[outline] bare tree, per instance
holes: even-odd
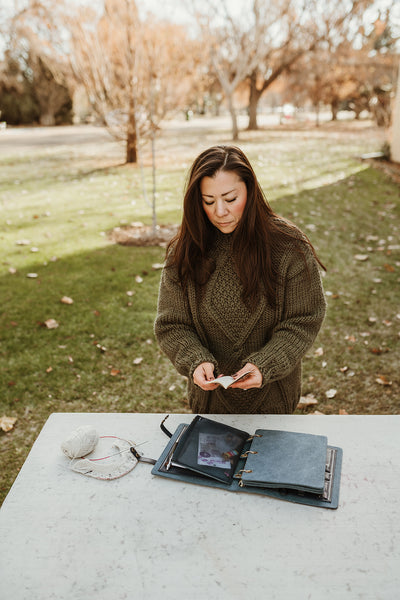
[[[329,52],[332,45],[332,39],[337,44],[341,43],[346,37],[351,29],[356,30],[359,26],[366,7],[371,4],[371,0],[355,0],[350,4],[345,0],[284,0],[271,0],[260,7],[258,16],[259,26],[263,31],[262,41],[264,50],[261,60],[249,77],[249,129],[257,129],[257,111],[260,98],[278,77],[289,72],[299,60],[321,47]],[[318,82],[316,82],[316,93],[318,93]]]
[[[237,6],[224,0],[203,0],[201,6],[193,0],[198,23],[205,42],[209,45],[211,64],[217,75],[224,93],[232,121],[232,139],[238,139],[238,131],[236,111],[234,103],[234,94],[240,84],[247,80],[249,85],[249,129],[257,129],[257,110],[259,101],[262,95],[278,77],[289,70],[301,57],[310,52],[320,43],[331,38],[341,39],[345,25],[357,16],[361,15],[363,7],[370,5],[372,0],[354,0],[350,3],[346,0],[243,0],[238,11]]]
[[[345,106],[354,110],[357,117],[364,108],[373,114],[378,125],[387,127],[390,122],[390,96],[395,84],[398,56],[396,52],[396,34],[390,30],[388,13],[385,18],[376,19],[371,24],[365,21],[357,26],[357,37],[346,35],[325,47],[318,46],[314,51],[303,57],[292,70],[289,79],[289,86],[292,93],[300,103],[309,98],[316,109],[318,125],[318,111],[320,104],[330,105],[332,112],[332,119],[335,119],[340,106]]]
[[[183,27],[163,21],[157,21],[151,17],[144,19],[140,17],[134,0],[105,0],[104,12],[98,14],[90,7],[68,19],[71,48],[71,64],[76,78],[84,85],[92,107],[115,136],[126,142],[126,162],[137,162],[138,139],[151,137],[164,117],[172,110],[184,105],[187,88],[187,79],[192,69],[194,46]]]
[[[73,83],[70,73],[68,62],[55,37],[51,20],[49,16],[55,5],[49,0],[47,5],[37,0],[29,0],[22,8],[9,17],[8,25],[8,44],[7,53],[17,61],[23,74],[31,83],[33,92],[40,109],[40,124],[45,125],[54,125],[56,115],[65,104],[71,101],[73,90]]]
[[[304,5],[296,0],[271,0],[267,3],[263,3],[259,8],[257,18],[258,26],[262,31],[262,51],[260,60],[248,77],[249,89],[249,118],[248,129],[258,129],[257,114],[259,101],[264,92],[304,54],[315,46],[315,32],[311,19],[311,15],[306,15]]]
[[[40,101],[56,101],[55,89],[50,95],[45,76],[50,73],[61,89],[68,79],[69,87],[78,84],[85,89],[91,107],[115,138],[125,142],[126,148],[126,163],[136,163],[138,156],[138,139],[152,135],[160,122],[169,112],[185,106],[187,93],[190,88],[189,82],[199,45],[188,37],[184,28],[150,16],[146,18],[139,14],[135,0],[105,0],[101,3],[81,4],[72,5],[61,0],[27,0],[24,10],[15,16],[14,22],[19,24],[15,34],[15,41],[21,48],[24,44],[29,47],[32,65],[36,66],[42,77]],[[51,122],[48,114],[45,122]]]
[[[250,4],[247,0],[241,3],[241,9],[239,13],[235,13],[231,4],[224,0],[217,3],[211,0],[202,1],[201,6],[195,5],[195,13],[204,41],[210,48],[210,59],[212,67],[215,71],[225,96],[232,123],[232,138],[237,141],[239,134],[236,108],[234,101],[234,95],[237,88],[256,67],[260,60],[261,54],[261,33],[259,19],[259,12],[260,0],[252,0]]]
[[[64,18],[64,26],[68,32],[69,57],[72,70],[76,81],[84,87],[91,106],[102,122],[108,127],[115,138],[125,142],[126,152],[126,162],[137,162],[137,135],[135,99],[138,85],[137,63],[138,33],[140,26],[135,0],[105,0],[104,6],[101,10],[90,7],[80,7],[76,12],[70,11]]]
[[[200,48],[197,42],[188,40],[183,28],[166,22],[162,22],[155,25],[142,28],[140,61],[142,88],[144,92],[140,98],[135,97],[135,105],[139,104],[141,117],[139,125],[146,136],[150,138],[151,144],[152,166],[152,210],[153,232],[156,228],[156,137],[160,127],[160,123],[167,114],[185,106],[189,94],[192,75],[197,66]]]

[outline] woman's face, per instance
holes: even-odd
[[[204,176],[200,183],[200,188],[203,208],[210,222],[223,233],[232,233],[236,228],[242,216],[247,200],[247,189],[245,184],[235,171],[219,171],[212,177]]]

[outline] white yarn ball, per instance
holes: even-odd
[[[96,430],[90,426],[81,426],[71,433],[65,441],[61,445],[61,449],[66,456],[72,459],[75,458],[81,458],[93,451],[99,439],[99,436]]]

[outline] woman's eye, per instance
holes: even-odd
[[[207,206],[212,206],[215,202],[214,200],[206,201],[208,200],[203,199],[203,203]],[[236,199],[237,201],[237,197],[236,197],[229,199],[225,199],[225,202],[230,203],[234,202]]]

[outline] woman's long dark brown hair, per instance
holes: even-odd
[[[235,265],[243,287],[243,299],[248,301],[252,305],[256,302],[262,289],[272,307],[276,304],[276,287],[280,278],[272,257],[272,248],[283,245],[290,240],[295,240],[297,250],[304,255],[302,249],[304,243],[308,244],[321,267],[325,268],[319,260],[311,243],[306,236],[299,237],[298,229],[277,215],[271,208],[266,199],[251,165],[244,153],[238,147],[218,145],[204,151],[195,159],[188,176],[184,198],[182,223],[179,232],[170,242],[167,249],[167,265],[175,265],[184,290],[191,279],[200,286],[206,283],[215,268],[214,262],[208,255],[217,231],[207,217],[203,208],[200,184],[204,177],[213,177],[220,171],[235,172],[247,186],[247,201],[241,218],[232,235],[232,248]]]

